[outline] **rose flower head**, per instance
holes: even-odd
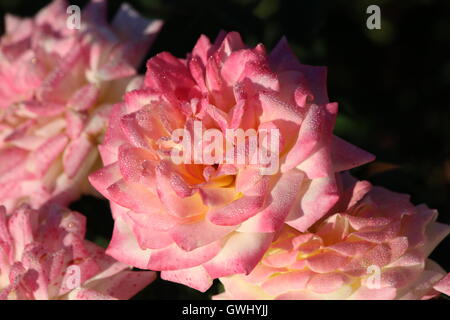
[[[23,204],[8,216],[4,207],[0,205],[0,300],[8,299],[31,300],[66,299],[74,300],[109,299],[129,299],[155,279],[155,273],[150,271],[131,271],[130,267],[109,257],[104,254],[104,249],[84,239],[86,219],[83,215],[65,209],[54,207],[46,211],[31,210],[29,206]]]
[[[238,33],[221,33],[213,44],[205,35],[200,37],[193,50],[184,60],[165,51],[148,60],[143,88],[125,94],[124,102],[116,105],[111,114],[104,142],[99,148],[105,167],[89,176],[94,187],[110,201],[115,223],[113,236],[107,251],[114,258],[142,269],[159,270],[163,279],[182,283],[202,291],[209,288],[213,279],[236,273],[250,273],[285,222],[302,232],[324,215],[338,200],[339,195],[334,173],[372,161],[372,156],[332,134],[338,104],[328,102],[326,90],[326,68],[300,64],[283,38],[269,55],[261,43],[252,49],[243,43]]]
[[[0,39],[0,145],[0,202],[10,211],[22,202],[30,203],[35,208],[55,197],[63,205],[77,197],[88,185],[87,176],[99,160],[97,145],[102,139],[105,129],[107,116],[112,105],[120,100],[127,89],[135,87],[139,82],[135,71],[161,25],[161,21],[151,21],[141,17],[127,5],[122,6],[110,25],[106,19],[106,1],[92,0],[79,16],[79,27],[69,24],[70,17],[67,12],[69,6],[66,1],[55,0],[32,18],[20,18],[10,15],[5,18],[5,33]]]
[[[302,233],[290,227],[285,227],[276,241],[273,242],[261,261],[249,275],[236,275],[220,279],[226,291],[214,297],[216,299],[290,299],[298,300],[347,299],[429,299],[443,292],[450,292],[449,279],[445,280],[445,271],[438,265],[427,257],[437,245],[450,231],[450,226],[436,222],[437,212],[424,205],[415,206],[411,204],[407,195],[396,193],[380,187],[372,187],[368,182],[362,181],[357,182],[347,176],[342,199],[338,205],[338,212],[318,222],[310,228],[309,232]]]

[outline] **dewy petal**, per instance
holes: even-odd
[[[439,281],[433,288],[438,291],[450,296],[450,274],[447,274],[444,278]]]
[[[167,52],[162,52],[147,62],[147,71],[145,79],[145,86],[158,88],[170,101],[174,101],[175,97],[174,92],[176,91],[182,93],[184,88],[192,87],[195,84],[185,64]]]
[[[64,104],[70,97],[72,93],[70,88],[79,86],[82,84],[84,75],[84,70],[87,65],[87,61],[88,51],[86,46],[80,45],[72,50],[64,59],[54,71],[47,76],[42,85],[38,90],[37,95],[39,100],[52,102],[58,104]]]
[[[70,110],[66,114],[66,123],[63,124],[67,126],[66,130],[67,134],[71,139],[75,139],[79,137],[85,126],[87,122],[88,118],[88,116],[83,112],[79,112]]]
[[[249,50],[241,50],[232,52],[223,65],[221,69],[221,75],[230,87],[242,79],[247,78],[253,81],[251,82],[263,84],[267,87],[276,90],[278,85],[275,75],[270,70],[265,56],[256,50],[253,51]]]
[[[192,51],[192,55],[193,57],[197,57],[200,59],[204,72],[204,67],[206,66],[208,58],[210,55],[209,51],[211,47],[211,44],[209,38],[204,35],[201,35],[197,41]]]
[[[99,88],[93,84],[89,84],[82,87],[75,92],[72,96],[68,102],[68,105],[72,108],[77,111],[83,111],[88,110],[93,107],[99,95]]]
[[[37,176],[40,177],[45,174],[53,162],[63,151],[68,142],[68,138],[65,135],[61,134],[47,140],[40,147],[35,150],[28,160],[28,169],[32,172]]]
[[[345,266],[349,262],[348,258],[336,253],[332,252],[324,252],[313,256],[307,259],[307,264],[309,268],[315,272],[320,273],[327,273],[341,268]]]
[[[349,299],[354,300],[390,300],[394,299],[397,293],[397,289],[388,287],[379,289],[373,288],[362,287],[359,289],[353,294],[349,297]]]
[[[161,278],[166,280],[183,284],[200,291],[204,292],[209,289],[212,284],[212,279],[202,266],[192,267],[192,268],[176,270],[166,271],[161,271]]]
[[[373,243],[365,241],[352,241],[350,242],[340,242],[332,245],[328,247],[328,248],[333,250],[337,252],[342,255],[350,257],[354,256],[358,256],[362,254],[374,246]]]
[[[250,283],[245,281],[244,278],[239,275],[235,276],[222,278],[221,281],[227,289],[226,293],[220,297],[217,295],[212,297],[214,299],[235,299],[258,300],[266,300],[274,298],[256,285]]]
[[[182,249],[188,251],[195,249],[221,239],[234,230],[236,228],[229,226],[222,226],[213,224],[207,219],[203,219],[197,222],[188,223],[175,225],[173,228],[169,230],[169,233],[174,242]]]
[[[112,22],[112,26],[118,34],[119,38],[129,41],[129,47],[126,52],[128,60],[133,66],[138,67],[147,50],[154,41],[156,37],[163,25],[163,20],[150,20],[140,16],[128,3],[123,3],[116,14]]]
[[[137,267],[141,269],[147,269],[149,259],[150,259],[151,252],[149,249],[145,250],[141,249],[135,237],[132,232],[121,217],[116,217],[115,219],[113,235],[111,240],[106,251],[106,253],[117,260]]]
[[[301,183],[303,182],[304,174],[294,169],[285,174],[282,175],[273,188],[270,195],[271,201],[268,206],[257,214],[241,224],[238,231],[255,232],[275,232],[279,230],[284,222],[293,205],[297,195],[299,192]]]
[[[185,251],[181,249],[175,244],[173,244],[163,249],[151,250],[150,257],[147,268],[153,270],[175,270],[191,268],[203,264],[208,261],[209,261],[219,253],[222,247],[220,242],[214,242],[190,251]]]
[[[407,286],[399,290],[398,297],[399,300],[410,300],[429,299],[439,295],[439,292],[432,288],[445,276],[445,272],[438,264],[428,258],[425,262],[425,268],[415,280]]]
[[[121,300],[128,300],[142,290],[156,278],[156,273],[149,271],[123,271],[106,278],[96,277],[83,287],[90,288],[96,292],[106,296]]]
[[[337,104],[329,104],[328,108],[323,108],[317,105],[311,105],[301,126],[296,142],[291,151],[287,156],[285,162],[282,166],[282,171],[287,171],[297,166],[313,154],[313,152],[322,148],[321,144],[327,144],[331,136],[337,111]],[[305,170],[305,171],[310,177],[309,171]]]
[[[139,245],[143,250],[148,249],[159,249],[164,248],[172,244],[173,240],[172,239],[167,232],[161,231],[156,229],[150,224],[146,223],[146,216],[149,216],[150,214],[143,213],[139,214],[128,212],[128,214],[122,216],[127,225],[131,228],[136,238]]]
[[[223,207],[217,208],[213,208],[208,211],[208,219],[215,224],[226,226],[230,226],[237,225],[253,216],[263,209],[264,207],[269,185],[269,176],[264,176],[260,175],[259,171],[252,168],[248,168],[239,173],[236,179],[236,190],[244,195],[241,197],[228,204]]]
[[[130,182],[120,179],[120,180],[111,185],[107,189],[108,193],[106,197],[111,200],[122,206],[130,209],[136,212],[140,213],[144,213],[151,210],[154,202],[159,198],[155,195],[144,186],[136,183]],[[129,196],[130,193],[133,194],[133,198]]]
[[[215,208],[209,211],[208,212],[208,218],[212,223],[223,226],[235,226],[250,218],[259,212],[262,208],[264,204],[265,198],[262,196],[244,196],[221,208]]]
[[[286,223],[300,231],[305,231],[313,224],[327,213],[336,203],[339,197],[337,188],[334,177],[333,175],[332,177],[328,177],[312,180],[310,185],[306,192],[302,197],[300,205],[298,203],[292,210],[287,219]]]
[[[169,168],[161,161],[156,169],[156,185],[158,196],[171,215],[182,218],[200,215],[206,213],[207,207],[202,203],[200,193],[195,193],[191,196],[181,197],[175,190],[177,183],[172,181],[171,172]]]
[[[107,189],[122,178],[119,166],[117,162],[114,163],[106,166],[93,173],[89,177],[89,181],[103,196],[107,197],[109,196],[109,192]]]
[[[299,271],[284,273],[271,278],[264,282],[261,287],[268,293],[273,295],[277,295],[287,291],[294,290],[301,290],[305,289],[307,285],[314,273],[308,270],[303,271]]]
[[[5,148],[0,150],[0,161],[2,165],[0,169],[0,175],[1,175],[7,172],[12,169],[19,163],[23,162],[26,158],[28,154],[29,153],[25,150],[20,148],[14,147],[8,147],[10,148]]]
[[[325,274],[318,274],[312,277],[312,278],[308,283],[308,288],[313,291],[320,294],[327,294],[336,291],[350,281],[350,277],[347,276],[341,273],[329,273]]]
[[[433,222],[435,223],[430,223],[426,231],[426,241],[424,246],[423,251],[425,255],[429,255],[442,240],[449,235],[450,231],[450,227],[449,225],[441,224],[443,223]]]
[[[223,35],[223,39],[219,33],[219,35],[216,40],[214,44],[215,54],[215,58],[222,62],[226,60],[230,56],[232,52],[240,50],[246,48],[239,33],[235,32],[230,32]]]
[[[249,274],[260,260],[273,238],[273,234],[269,233],[244,233],[236,232],[228,239],[220,253],[211,260],[204,264],[204,267],[213,278],[217,278],[233,274],[242,273]]]
[[[33,233],[32,214],[34,217],[35,213],[30,211],[26,208],[22,208],[16,211],[10,218],[8,222],[8,227],[11,238],[15,245],[15,259],[19,261],[25,250],[26,246],[33,242],[34,238]]]
[[[63,158],[63,163],[65,172],[69,178],[73,178],[79,171],[84,162],[87,158],[90,152],[94,151],[95,153],[94,146],[87,135],[83,135],[78,138],[72,141],[67,147],[64,153]]]
[[[120,168],[120,172],[126,181],[135,182],[141,182],[141,178],[144,174],[144,163],[148,161],[150,162],[156,160],[157,158],[155,154],[149,150],[140,148],[136,148],[125,144],[120,147],[119,152],[119,159],[118,163]],[[154,181],[154,172],[146,173],[151,176],[150,180]]]
[[[355,146],[336,136],[333,136],[332,143],[331,147],[334,167],[334,171],[338,172],[351,169],[362,165],[372,161],[375,159],[375,156]]]
[[[285,37],[283,37],[272,51],[270,55],[270,61],[273,68],[279,72],[290,70],[296,70],[301,72],[305,78],[309,88],[310,88],[314,97],[318,104],[328,103],[328,98],[326,86],[326,82],[327,72],[325,67],[312,66],[302,65],[295,56],[293,52],[290,48]]]

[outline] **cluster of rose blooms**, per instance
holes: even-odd
[[[162,279],[183,284],[204,292],[219,278],[225,289],[216,299],[428,299],[450,291],[450,276],[427,256],[450,231],[450,226],[436,222],[437,212],[424,205],[414,206],[407,196],[353,178],[347,171],[373,160],[372,155],[333,135],[338,103],[329,103],[326,86],[326,68],[301,65],[283,38],[269,54],[263,45],[247,47],[236,32],[220,34],[213,43],[202,35],[184,60],[164,51],[148,60],[146,74],[138,77],[136,70],[162,25],[161,21],[144,19],[127,5],[121,7],[111,22],[106,19],[106,0],[93,0],[82,10],[80,30],[66,27],[68,3],[56,0],[32,18],[5,17],[5,30],[0,45],[0,299],[128,299],[151,283],[159,270]],[[258,164],[176,164],[164,153],[162,141],[168,140],[175,129],[192,130],[193,123],[199,119],[206,128],[227,129],[276,128],[280,133],[280,167],[276,174],[262,175]],[[114,223],[113,235],[106,250],[85,239],[86,217],[66,208],[84,193],[109,199]]]

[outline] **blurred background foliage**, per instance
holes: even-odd
[[[377,155],[377,161],[352,172],[358,177],[403,193],[408,193],[416,204],[425,203],[441,212],[438,220],[450,224],[450,115],[448,103],[450,88],[450,1],[424,0],[395,1],[391,0],[309,0],[231,0],[227,1],[173,0],[128,0],[144,16],[165,19],[165,25],[149,54],[148,58],[162,51],[169,51],[179,57],[184,57],[192,48],[201,33],[214,39],[220,30],[240,32],[245,42],[252,46],[262,42],[270,50],[284,34],[302,63],[328,66],[328,85],[330,100],[339,102],[340,111],[334,133]],[[112,222],[106,201],[85,197],[71,206],[88,216],[88,238],[106,247],[112,229]],[[205,299],[221,290],[218,283],[205,294],[160,279],[135,297],[139,299]],[[0,14],[7,12],[22,16],[31,16],[50,1],[43,0],[0,0]],[[366,8],[373,3],[381,7],[381,30],[368,30],[366,26]],[[431,256],[446,269],[450,270],[450,239],[446,239]],[[111,18],[123,1],[110,0],[109,13]],[[69,1],[73,4],[84,5],[87,1]],[[3,18],[0,27],[3,31]],[[143,65],[140,71],[146,72]]]

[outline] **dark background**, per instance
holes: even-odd
[[[335,130],[336,134],[375,154],[378,158],[375,162],[352,171],[358,177],[403,193],[409,193],[414,203],[425,203],[441,212],[437,220],[450,224],[450,116],[448,104],[450,88],[450,1],[416,0],[346,0],[315,1],[250,0],[210,1],[190,0],[128,0],[143,16],[161,18],[167,22],[147,57],[162,51],[169,51],[182,58],[191,50],[200,34],[205,34],[213,40],[221,29],[240,32],[245,42],[251,46],[261,42],[270,50],[283,35],[287,37],[293,49],[303,63],[328,66],[328,87],[330,100],[339,102],[340,110]],[[85,197],[71,206],[88,216],[89,238],[106,247],[112,229],[112,220],[109,215],[107,201]],[[217,284],[205,294],[173,283],[158,280],[135,298],[142,299],[205,299],[218,292],[221,287]],[[49,1],[39,0],[0,0],[1,26],[2,32],[4,11],[25,17],[33,15]],[[381,7],[381,30],[368,30],[366,26],[366,9],[371,3]],[[450,236],[433,252],[432,257],[448,271],[450,270]],[[109,12],[111,17],[123,1],[110,1]],[[84,5],[87,1],[71,1],[72,4]]]

